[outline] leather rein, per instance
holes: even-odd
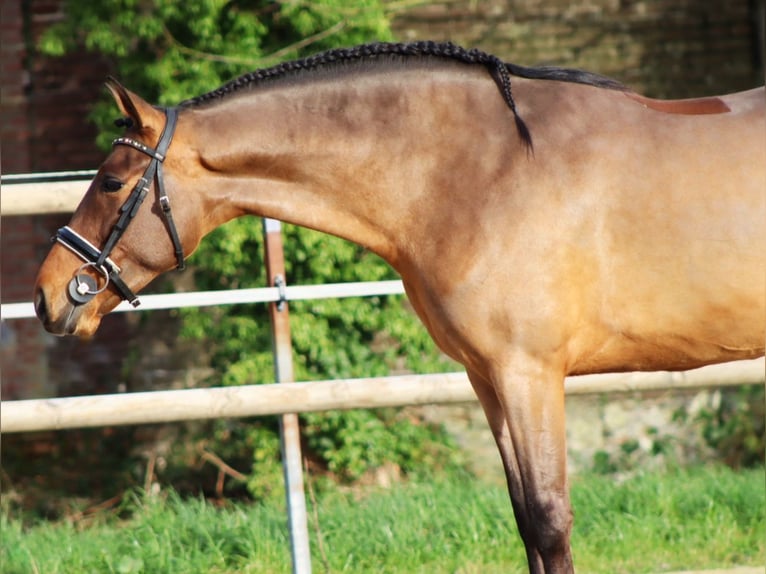
[[[169,198],[164,186],[162,174],[162,166],[176,127],[178,109],[170,107],[164,110],[166,117],[166,124],[155,149],[128,137],[118,137],[113,141],[113,145],[127,145],[149,156],[151,160],[145,171],[120,209],[120,214],[103,247],[99,249],[88,240],[68,226],[59,229],[53,239],[71,251],[85,262],[77,271],[68,284],[68,294],[75,305],[83,305],[112,284],[122,299],[127,301],[136,308],[141,302],[120,276],[121,269],[109,256],[137,213],[150,189],[152,182],[156,182],[159,204],[173,245],[177,263],[177,269],[181,270],[185,268],[183,248],[172,216]],[[104,278],[104,284],[99,288],[96,280],[90,275],[82,272],[88,268],[92,268]]]

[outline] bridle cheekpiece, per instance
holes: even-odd
[[[127,145],[149,156],[151,160],[145,171],[120,209],[120,214],[103,247],[99,249],[88,240],[68,226],[59,229],[53,239],[71,251],[83,260],[84,264],[78,269],[68,285],[68,293],[75,305],[85,304],[112,284],[121,297],[136,308],[140,303],[139,299],[121,278],[121,268],[108,257],[138,211],[150,189],[152,182],[156,183],[159,204],[172,242],[179,270],[185,269],[184,252],[172,215],[169,198],[164,186],[162,174],[162,166],[175,130],[178,112],[176,108],[165,108],[166,124],[155,149],[129,137],[118,137],[113,141],[113,145]],[[90,266],[104,278],[104,284],[100,288],[93,277],[82,272]]]

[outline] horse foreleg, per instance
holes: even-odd
[[[502,459],[517,523],[526,549],[529,569],[533,574],[572,573],[573,569],[569,540],[572,522],[566,475],[565,418],[564,405],[563,376],[557,377],[548,370],[530,361],[527,365],[517,364],[491,381],[469,371],[469,377],[485,412]]]
[[[469,378],[486,415],[492,433],[500,453],[517,524],[520,534],[526,550],[530,572],[544,572],[542,560],[535,544],[531,528],[527,521],[528,517],[522,485],[519,479],[520,473],[511,438],[509,426],[503,408],[491,383],[474,373],[468,371]]]

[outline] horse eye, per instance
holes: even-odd
[[[123,187],[124,183],[118,179],[113,177],[106,177],[102,182],[102,191],[109,193],[113,193],[119,191]]]

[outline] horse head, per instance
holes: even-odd
[[[107,84],[124,118],[115,123],[127,128],[125,135],[114,140],[113,150],[102,164],[68,225],[60,229],[53,238],[54,244],[38,273],[35,289],[35,310],[47,331],[58,335],[73,334],[88,337],[94,333],[103,317],[125,299],[135,306],[139,302],[134,294],[163,272],[174,267],[183,267],[183,257],[196,247],[202,236],[197,223],[201,206],[192,187],[183,183],[194,171],[194,160],[183,143],[184,131],[176,124],[177,110],[155,108],[111,78]]]

